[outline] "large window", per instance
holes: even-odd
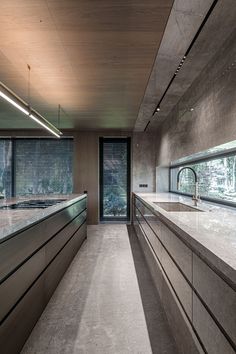
[[[73,139],[62,139],[58,140],[45,138],[38,138],[18,139],[0,139],[0,160],[1,164],[0,191],[5,197],[35,194],[66,194],[72,192]]]
[[[207,156],[203,159],[199,161],[188,163],[190,164],[185,163],[177,166],[171,166],[170,173],[171,178],[170,183],[170,190],[175,192],[179,192],[184,194],[191,195],[194,193],[194,179],[193,174],[190,170],[186,169],[181,172],[180,179],[180,189],[177,191],[177,174],[180,169],[185,166],[192,167],[197,173],[199,184],[199,190],[200,196],[206,199],[219,201],[228,204],[236,204],[236,151],[228,153],[222,154],[219,156]]]

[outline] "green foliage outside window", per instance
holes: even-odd
[[[16,196],[24,195],[45,194],[67,194],[72,193],[72,176],[73,154],[73,139],[52,139],[36,138],[22,139],[18,139],[0,139],[0,197],[11,197],[12,191],[13,184]],[[14,149],[11,148],[14,140]],[[13,167],[14,160],[14,169]]]
[[[214,199],[224,200],[232,202],[236,202],[236,154],[227,157],[223,157],[215,158],[211,160],[201,162],[189,164],[188,166],[193,168],[196,172],[198,177],[199,183],[199,191],[200,195]],[[194,194],[194,180],[192,172],[186,169],[181,172],[180,181],[180,192],[190,194]],[[171,168],[171,191],[177,191],[177,182],[176,178],[178,172],[182,167]]]

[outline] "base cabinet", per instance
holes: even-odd
[[[160,297],[180,353],[189,354],[201,353],[218,354],[232,354],[236,352],[236,292],[205,260],[201,259],[194,249],[181,239],[181,235],[175,233],[156,215],[152,211],[144,201],[135,195],[133,201],[133,225],[142,248],[155,285]]]
[[[29,235],[31,230],[31,235],[32,245],[28,245],[27,252],[24,248],[24,241],[21,245],[19,241],[21,236],[24,238],[24,232],[11,238],[8,245],[6,240],[6,243],[0,244],[0,254],[7,249],[14,255],[15,263],[12,260],[6,264],[2,264],[2,268],[4,276],[0,281],[0,352],[6,354],[14,354],[19,353],[38,319],[43,311],[53,293],[72,260],[78,251],[86,236],[86,198],[79,200],[70,210],[68,214],[65,209],[60,215],[67,215],[65,225],[60,224],[60,228],[54,226],[55,234],[37,232],[43,227],[38,224],[36,225],[37,233],[34,232],[34,226],[27,230],[26,237],[30,243]],[[42,222],[44,230],[52,231],[51,218],[49,217]],[[54,214],[52,220],[56,220],[58,215]],[[74,213],[70,213],[72,209]],[[38,246],[34,249],[34,245]],[[14,242],[15,237],[16,245]]]

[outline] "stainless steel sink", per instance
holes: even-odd
[[[160,207],[165,210],[169,212],[202,212],[202,210],[200,210],[182,203],[178,202],[153,202]]]

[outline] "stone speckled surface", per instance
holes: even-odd
[[[132,231],[131,226],[128,234],[126,225],[113,225],[88,226],[88,238],[76,256],[31,334],[23,349],[21,354],[84,354],[152,354],[176,354],[177,350],[166,319],[165,314],[147,268],[144,257],[135,234]]]
[[[47,199],[65,199],[67,200],[56,205],[43,209],[39,209],[27,210],[29,209],[21,210],[17,210],[12,209],[8,210],[0,210],[0,242],[10,237],[15,233],[25,228],[30,226],[53,213],[59,211],[64,208],[69,206],[75,202],[83,198],[85,195],[78,194],[64,195],[57,195],[53,194],[53,195],[36,196],[12,198],[8,199],[0,199],[0,206],[6,205],[10,205],[18,202],[22,202],[27,200],[40,199],[40,200]]]
[[[184,241],[191,246],[194,250],[211,264],[216,271],[220,272],[223,277],[227,279],[234,288],[236,287],[236,210],[233,208],[228,208],[207,202],[201,202],[197,207],[205,212],[167,212],[153,202],[179,202],[193,206],[193,201],[189,198],[170,193],[138,193],[137,196],[145,202],[156,215],[160,217],[163,221],[179,234]]]

